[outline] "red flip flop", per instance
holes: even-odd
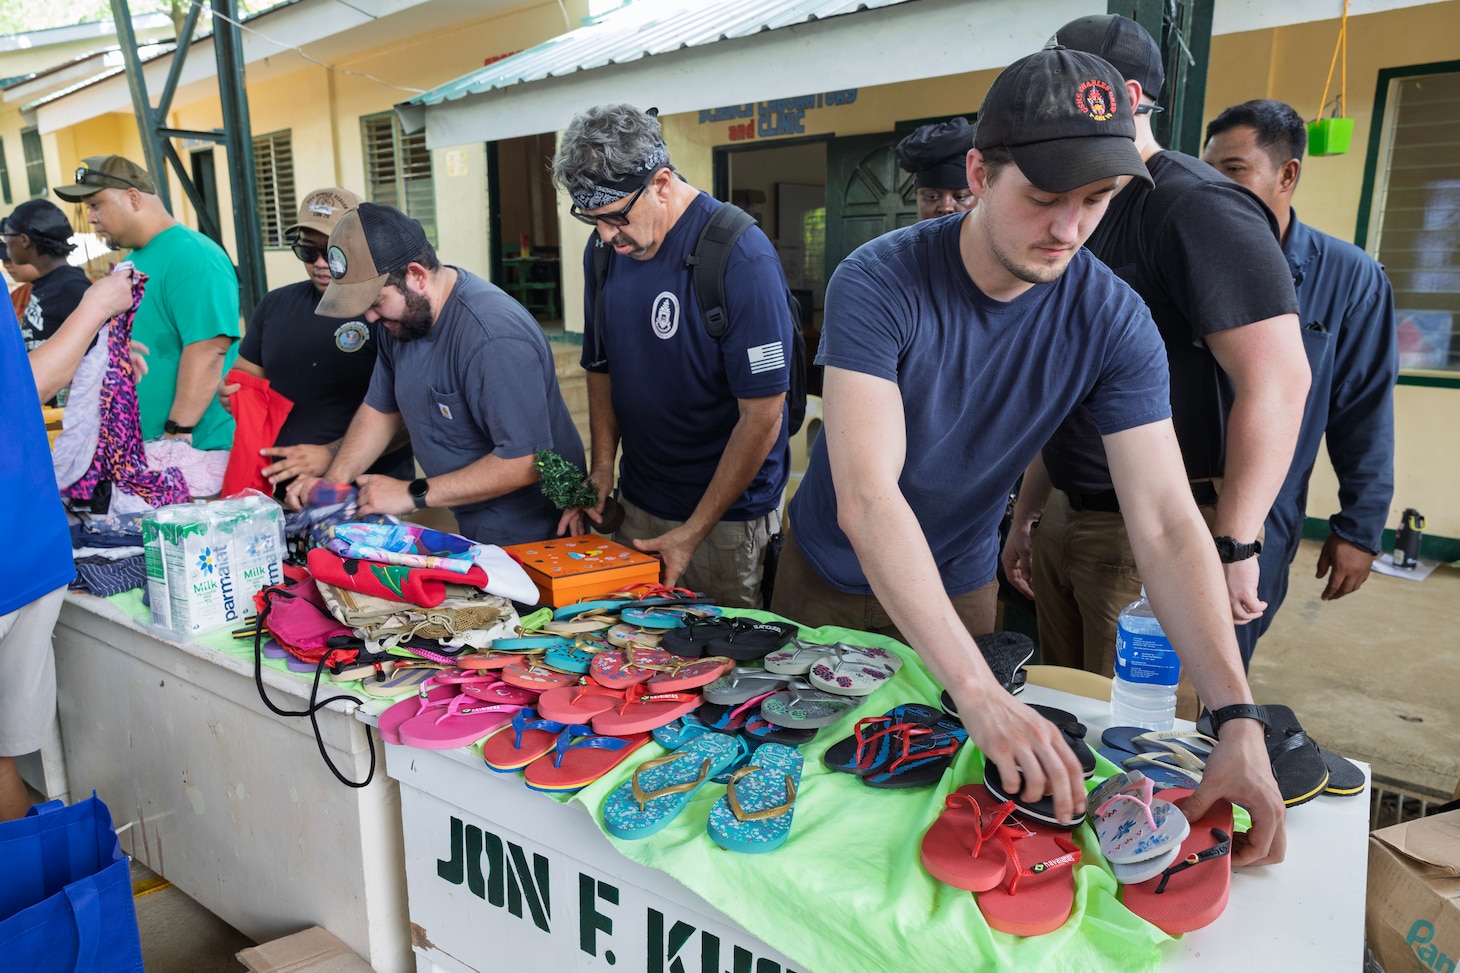
[[[623,703],[592,718],[593,730],[603,735],[618,736],[647,732],[665,725],[697,708],[701,703],[700,694],[689,692],[646,693],[642,686],[634,686],[627,691]]]
[[[590,681],[585,684],[561,687],[549,690],[542,694],[535,705],[541,715],[548,719],[566,723],[586,723],[599,714],[612,709],[624,701],[626,690],[609,688]]]
[[[726,657],[712,656],[693,660],[688,660],[676,657],[677,661],[671,664],[670,671],[654,675],[645,685],[651,693],[668,693],[699,688],[715,681],[733,669],[735,665],[734,661]]]
[[[603,776],[652,739],[648,733],[620,736],[592,735],[584,726],[570,726],[560,733],[553,749],[527,766],[524,771],[525,786],[535,790],[561,792],[578,790]]]
[[[589,672],[592,678],[599,683],[610,688],[623,688],[644,682],[682,661],[679,657],[655,648],[626,648],[599,652],[592,659]]]
[[[1231,882],[1231,837],[1234,825],[1232,804],[1218,801],[1201,820],[1191,823],[1190,832],[1181,845],[1177,859],[1158,876],[1145,882],[1122,887],[1122,902],[1132,912],[1173,936],[1205,927],[1221,916],[1228,901]],[[1161,796],[1180,806],[1192,792],[1187,788],[1167,788]]]
[[[1003,880],[1009,860],[1009,845],[1013,839],[1002,825],[1014,810],[1014,802],[997,802],[981,784],[970,784],[959,788],[945,798],[945,808],[924,835],[921,846],[921,860],[925,870],[936,879],[953,887],[981,893],[994,888]]]
[[[996,930],[1019,936],[1041,935],[1058,929],[1069,918],[1074,898],[1074,865],[1080,861],[1081,851],[1069,840],[1067,831],[1024,819],[1011,818],[1001,825],[1010,841],[1004,846],[1008,857],[1002,882],[994,888],[976,894],[977,903],[990,927]]]
[[[573,684],[579,676],[561,672],[538,665],[524,662],[509,666],[501,670],[501,680],[511,686],[543,692],[550,689]]]
[[[488,737],[482,745],[482,756],[489,769],[504,773],[521,769],[553,749],[559,736],[568,726],[559,722],[540,718],[534,709],[524,707],[512,716],[510,724],[500,732]],[[588,727],[577,727],[585,733],[590,732]]]

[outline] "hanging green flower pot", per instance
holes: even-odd
[[[1310,156],[1334,156],[1344,154],[1349,150],[1354,126],[1354,118],[1332,117],[1308,123],[1308,148]]]

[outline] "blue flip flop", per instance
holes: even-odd
[[[645,838],[663,829],[688,805],[698,791],[748,752],[744,740],[724,734],[710,732],[694,738],[672,754],[644,762],[635,770],[631,778],[610,793],[603,806],[604,827],[611,835],[627,840]]]
[[[751,854],[771,852],[785,844],[791,831],[797,788],[805,760],[795,748],[766,742],[757,748],[750,764],[735,772],[727,787],[727,793],[711,807],[707,824],[707,832],[717,844],[729,850]]]
[[[1159,753],[1137,754],[1108,747],[1098,749],[1099,755],[1114,764],[1119,771],[1138,770],[1153,782],[1158,789],[1173,787],[1195,789],[1199,784],[1199,776],[1166,760]]]

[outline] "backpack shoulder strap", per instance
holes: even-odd
[[[755,219],[734,204],[724,203],[716,210],[700,234],[693,253],[686,261],[692,272],[696,301],[709,336],[717,340],[723,336],[729,325],[725,299],[725,273],[731,253],[736,242],[755,223]]]

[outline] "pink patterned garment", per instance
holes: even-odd
[[[107,341],[108,363],[99,398],[100,423],[96,451],[88,468],[81,478],[60,492],[67,499],[90,499],[101,481],[111,480],[118,489],[140,498],[153,507],[192,501],[183,473],[173,466],[159,471],[149,470],[143,444],[130,347],[134,316],[145,292],[146,275],[132,269],[132,307],[112,320]]]

